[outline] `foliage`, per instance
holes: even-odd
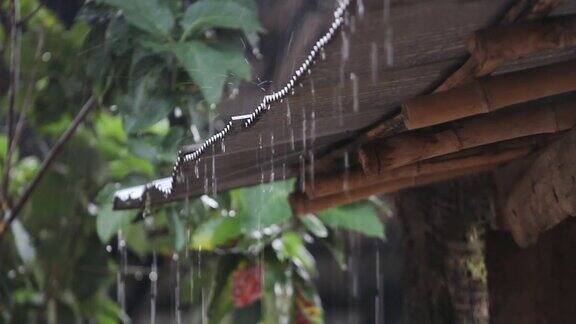
[[[244,318],[253,306],[234,303],[233,297],[243,270],[258,267],[260,293],[249,304],[258,304],[262,323],[277,323],[281,319],[295,319],[300,323],[322,323],[322,306],[313,283],[316,272],[315,261],[306,244],[319,242],[329,247],[341,264],[344,252],[338,232],[344,228],[383,239],[383,228],[372,208],[364,204],[296,218],[292,215],[286,196],[294,187],[290,181],[234,190],[214,198],[218,204],[206,203],[208,197],[162,207],[149,207],[143,213],[112,211],[112,195],[117,188],[145,182],[160,174],[169,174],[178,149],[183,145],[195,143],[188,129],[194,125],[205,137],[212,131],[211,120],[216,113],[214,108],[228,87],[251,77],[243,44],[258,45],[258,33],[263,31],[257,19],[257,8],[253,0],[198,0],[187,6],[188,1],[170,0],[109,0],[87,1],[70,27],[47,5],[38,8],[39,0],[21,0],[21,17],[30,17],[25,23],[22,36],[22,75],[17,98],[18,112],[27,101],[31,105],[23,117],[26,122],[25,132],[11,162],[10,195],[16,198],[35,174],[48,149],[65,129],[90,93],[95,93],[102,107],[82,125],[36,190],[3,244],[0,259],[0,322],[35,322],[66,323],[92,319],[99,323],[113,323],[125,315],[110,295],[118,268],[116,251],[108,253],[121,231],[130,253],[144,262],[154,253],[168,258],[189,253],[206,254],[210,260],[199,270],[207,274],[201,283],[181,292],[182,298],[193,296],[196,301],[202,288],[210,289],[209,321],[215,323],[225,318]],[[8,37],[0,36],[0,73],[10,65]],[[7,137],[0,133],[0,167],[6,168]],[[6,116],[7,96],[0,91],[1,115]],[[44,42],[40,57],[35,57],[34,48]],[[0,10],[7,10],[7,2],[0,2]],[[0,35],[7,35],[4,25]]]

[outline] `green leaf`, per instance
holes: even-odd
[[[145,227],[144,222],[140,222],[136,223],[133,223],[123,228],[123,234],[128,247],[141,258],[144,259],[147,253],[151,252],[152,250],[151,244],[149,243]]]
[[[166,81],[162,80],[163,75],[161,67],[157,67],[149,71],[140,78],[139,78],[131,95],[127,95],[122,98],[120,102],[120,109],[124,119],[124,127],[128,133],[135,133],[153,125],[157,123],[166,117],[173,107],[171,95],[163,91],[162,84]]]
[[[384,239],[384,227],[382,223],[374,209],[371,205],[364,203],[360,203],[341,207],[335,208],[319,213],[319,217],[324,223],[333,228],[338,229],[338,228],[356,231],[367,236],[376,237]]]
[[[113,201],[114,193],[116,189],[113,185],[109,184],[98,194],[97,201],[100,207],[97,216],[96,225],[96,229],[98,236],[103,243],[107,243],[119,230],[127,228],[136,217],[138,213],[134,212],[122,211],[113,211]]]
[[[15,241],[16,249],[20,257],[25,264],[31,264],[36,258],[36,251],[32,244],[30,240],[30,236],[20,221],[16,219],[12,224],[11,228],[13,236]]]
[[[330,237],[324,240],[320,240],[321,244],[325,246],[330,252],[334,258],[341,270],[343,271],[347,270],[347,263],[345,251],[345,243],[343,235],[338,235],[338,233],[333,234],[335,235],[330,235]]]
[[[7,139],[7,135],[3,134],[0,134],[0,160],[3,161],[5,160],[6,156],[7,148],[8,144]]]
[[[11,295],[11,297],[15,303],[22,304],[30,304],[38,307],[42,305],[44,299],[44,295],[42,293],[29,288],[21,288],[14,291]]]
[[[292,269],[290,264],[281,262],[275,257],[266,255],[265,260],[265,273],[262,292],[262,313],[261,324],[270,324],[281,323],[281,318],[290,318],[293,310],[294,294]]]
[[[262,30],[260,25],[255,6],[248,4],[244,1],[216,0],[201,0],[189,6],[184,15],[181,24],[184,33],[182,38],[184,39],[189,35],[197,34],[203,30],[211,28],[234,29],[241,30],[248,35]]]
[[[316,236],[320,238],[324,238],[328,236],[328,230],[325,226],[320,219],[313,214],[310,214],[300,217],[300,219],[307,229]]]
[[[224,318],[232,312],[233,308],[232,292],[233,284],[233,271],[237,268],[240,261],[239,257],[235,255],[225,255],[220,258],[218,264],[215,279],[214,277],[215,284],[213,288],[213,293],[208,308],[208,315],[209,323],[222,323]]]
[[[211,250],[220,245],[224,244],[233,239],[238,237],[241,233],[240,228],[240,223],[238,218],[222,217],[218,217],[209,220],[200,225],[192,235],[192,248],[206,250]]]
[[[120,9],[125,17],[128,23],[140,29],[158,37],[167,39],[170,37],[170,33],[174,25],[174,18],[168,6],[166,6],[166,1],[154,0],[99,0],[102,2]]]
[[[174,53],[180,62],[184,67],[194,82],[199,86],[204,97],[209,104],[215,104],[219,102],[222,94],[223,88],[227,79],[231,75],[244,79],[249,79],[251,75],[250,67],[246,61],[244,55],[242,48],[234,46],[220,44],[216,46],[210,46],[200,41],[188,41],[190,42],[178,43],[173,48]]]
[[[316,266],[314,258],[306,248],[302,240],[298,234],[294,232],[287,232],[282,235],[282,237],[273,241],[272,245],[280,260],[290,260],[295,265],[298,272],[303,279],[308,280],[316,274]]]
[[[174,247],[175,251],[181,251],[186,245],[186,236],[185,227],[178,214],[175,210],[169,212],[170,217],[169,228],[172,239],[174,243]]]
[[[121,117],[112,115],[104,112],[99,114],[95,121],[95,129],[98,137],[112,139],[120,143],[126,142],[127,138],[126,134],[124,131]]]
[[[236,207],[242,209],[238,212],[242,215],[242,228],[243,232],[248,234],[274,225],[280,225],[284,223],[292,217],[292,212],[287,198],[293,188],[293,181],[282,181],[248,188],[238,189],[241,195],[236,204],[241,205]]]
[[[110,176],[114,179],[120,180],[124,178],[130,174],[140,174],[150,176],[154,176],[154,167],[151,162],[145,159],[132,155],[128,155],[116,160],[110,162],[109,165]]]

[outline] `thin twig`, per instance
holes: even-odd
[[[43,2],[42,4],[41,2],[35,9],[19,21],[18,24],[19,26],[23,26],[24,25],[38,13],[44,6]]]
[[[11,210],[7,212],[4,222],[0,224],[0,242],[4,234],[11,224],[16,218],[30,197],[30,196],[44,176],[61,151],[63,147],[70,139],[78,127],[84,120],[87,115],[93,108],[97,106],[97,101],[94,96],[91,96],[81,109],[65,132],[64,132],[50,151],[48,155],[43,161],[38,171],[33,179],[26,187],[23,193]]]
[[[20,67],[20,27],[18,26],[19,12],[19,0],[13,0],[9,3],[11,4],[9,21],[10,25],[10,82],[8,99],[7,124],[7,142],[9,143],[7,147],[7,155],[13,139],[14,133],[14,119],[16,99],[19,87]],[[7,183],[2,183],[0,193],[4,202],[8,202],[8,192]]]
[[[25,116],[31,105],[32,98],[36,80],[37,66],[38,61],[39,61],[44,44],[44,32],[42,28],[38,28],[38,37],[36,50],[34,58],[35,65],[32,68],[30,74],[30,78],[20,115],[17,122],[12,141],[8,143],[7,151],[4,166],[4,171],[2,181],[2,189],[5,197],[9,197],[10,174],[13,154],[17,147],[24,127]]]

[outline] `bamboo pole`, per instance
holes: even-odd
[[[305,192],[308,198],[315,199],[321,197],[337,194],[346,191],[354,191],[361,188],[385,182],[408,178],[416,178],[449,172],[454,170],[474,168],[492,164],[506,162],[526,155],[531,151],[531,147],[525,143],[520,143],[524,146],[510,148],[495,153],[491,151],[481,153],[469,156],[456,156],[446,159],[434,161],[424,161],[405,166],[395,169],[385,171],[378,174],[366,174],[360,169],[355,169],[345,173],[318,175],[312,180],[308,180],[305,187]],[[495,148],[490,147],[491,150]]]
[[[412,187],[424,185],[464,175],[486,171],[498,166],[502,162],[498,163],[476,166],[476,167],[451,170],[446,172],[427,175],[416,177],[401,178],[382,182],[341,193],[321,197],[314,199],[309,199],[305,193],[297,192],[292,193],[289,198],[292,209],[294,215],[302,215],[310,213],[316,213],[331,208],[359,201],[368,198],[373,195],[389,193]]]
[[[555,49],[562,49],[567,47],[576,46],[576,16],[570,15],[540,20],[533,22],[512,25],[491,27],[477,32],[471,37],[468,43],[469,51],[478,63],[476,75],[481,76],[489,74],[493,71],[505,61],[515,59],[535,53]]]
[[[408,129],[416,129],[435,125],[476,115],[487,113],[516,104],[530,101],[545,97],[556,95],[576,90],[576,60],[535,68],[478,80],[470,84],[447,91],[419,97],[410,100],[403,105],[403,113],[405,117],[405,122]]]
[[[544,105],[535,103],[527,107],[519,107],[494,114],[479,116],[469,119],[453,123],[441,130],[430,129],[407,133],[363,145],[358,154],[358,157],[365,173],[377,173],[435,157],[449,154],[463,150],[484,145],[532,135],[560,132],[576,126],[576,105],[567,98],[563,98],[563,102]]]
[[[500,23],[500,27],[490,28],[485,31],[481,31],[469,42],[470,46],[471,57],[454,73],[437,88],[435,92],[445,91],[457,86],[468,83],[481,74],[486,75],[492,72],[503,62],[546,49],[560,48],[573,45],[572,37],[575,31],[571,23],[562,22],[563,18],[555,18],[550,21],[519,25],[518,29],[513,23],[524,20],[533,21],[549,14],[549,12],[559,5],[564,0],[542,0],[532,1],[522,0],[515,4],[506,14]],[[399,113],[392,118],[378,124],[341,149],[331,151],[316,162],[316,168],[325,171],[330,170],[334,165],[334,160],[342,156],[345,151],[355,149],[359,143],[380,138],[393,136],[406,130],[403,114]],[[498,43],[499,47],[487,36],[498,36],[502,29],[506,30],[506,39],[500,36]],[[544,33],[535,29],[534,26],[541,26],[545,29]],[[570,28],[555,28],[565,24]],[[509,45],[514,51],[506,50]],[[555,43],[556,38],[564,39]],[[484,52],[475,54],[476,50]],[[556,27],[549,27],[549,23]],[[511,26],[508,32],[507,26]]]

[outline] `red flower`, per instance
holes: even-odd
[[[261,277],[262,269],[258,264],[246,267],[241,267],[234,271],[233,276],[233,281],[232,294],[234,305],[238,308],[245,307],[260,299],[261,295]]]

